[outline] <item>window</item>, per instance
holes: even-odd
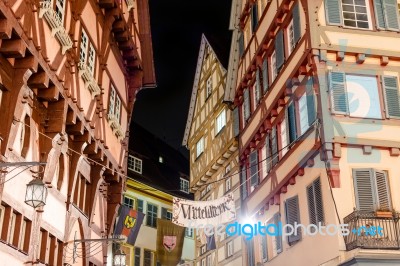
[[[248,253],[247,260],[247,265],[250,266],[255,266],[254,248],[254,243],[252,238],[251,240],[247,241],[247,255]]]
[[[300,126],[300,135],[304,134],[309,127],[308,115],[307,106],[307,96],[305,93],[299,98],[298,102],[299,106]]]
[[[172,220],[172,212],[167,209],[163,207],[161,209],[161,218],[169,220]]]
[[[258,23],[258,3],[256,2],[255,1],[252,7],[251,14],[252,31],[254,33],[256,30]]]
[[[212,76],[209,76],[206,82],[206,100],[208,99],[212,92],[212,85],[213,87],[212,80]]]
[[[142,174],[142,160],[135,157],[131,155],[129,155],[128,158],[128,169],[140,174]]]
[[[358,210],[365,211],[374,211],[378,209],[386,210],[390,210],[392,208],[391,201],[389,185],[388,180],[387,173],[388,172],[374,169],[353,169],[353,175],[355,192],[356,204]]]
[[[285,112],[285,116],[282,120],[280,124],[280,130],[281,148],[281,155],[282,157],[287,153],[288,149],[288,135],[287,124],[287,120],[286,115],[287,117],[287,112]]]
[[[137,202],[137,206],[138,204],[137,209],[138,211],[144,213],[144,204],[143,200],[138,199]]]
[[[312,182],[312,184],[307,187],[307,195],[309,214],[309,219],[310,219],[309,223],[312,224],[318,225],[319,222],[324,223],[324,216],[323,205],[321,187],[320,178],[318,178]]]
[[[212,266],[212,259],[211,254],[206,257],[207,264],[205,265],[209,266]]]
[[[395,30],[399,30],[399,2],[394,0],[387,1],[383,0],[375,0],[374,2],[374,6],[377,23],[377,27],[380,29]]]
[[[265,94],[268,90],[269,85],[268,76],[268,57],[265,57],[263,61],[262,69],[262,73],[263,89],[263,93]]]
[[[191,228],[185,228],[185,237],[193,238],[193,230],[195,229]]]
[[[369,20],[369,10],[368,1],[364,0],[349,0],[333,1],[325,0],[325,4],[327,20],[328,24],[333,25],[341,25],[354,28],[370,29]],[[381,9],[377,11],[377,15],[378,21],[383,21],[383,15]],[[379,6],[379,3],[377,2],[374,7]]]
[[[296,112],[294,103],[293,102],[288,105],[287,113],[289,136],[289,142],[292,143],[297,139],[297,131]]]
[[[200,255],[204,254],[204,252],[205,254],[207,250],[206,249],[206,245],[202,245],[204,246],[201,246],[200,251]]]
[[[204,151],[204,137],[203,137],[197,142],[196,147],[196,157],[198,158]]]
[[[271,147],[271,134],[269,133],[267,133],[265,139],[265,164],[266,174],[267,172],[268,174],[272,167],[272,156],[273,158]]]
[[[280,253],[282,252],[282,236],[279,234],[275,236],[271,236],[270,239],[272,241],[268,242],[271,243],[272,247],[272,256],[270,257],[274,257],[276,256]],[[275,213],[271,219],[266,223],[270,224],[274,224],[277,226],[279,226],[279,222],[281,222],[281,217],[280,213]]]
[[[13,242],[15,227],[16,219],[17,215],[13,212],[12,212],[10,217],[8,230],[7,239],[7,243],[8,243],[12,244]]]
[[[134,266],[140,266],[141,256],[141,249],[137,247],[135,247],[134,250]]]
[[[279,159],[278,147],[277,134],[277,127],[273,125],[270,136],[271,150],[271,158],[272,166],[274,166],[278,163]]]
[[[201,260],[201,266],[206,266],[206,259],[205,258]]]
[[[251,188],[252,190],[257,186],[259,181],[258,166],[258,150],[254,150],[250,155],[250,166],[249,164],[250,170],[250,178]]]
[[[157,224],[158,207],[156,205],[150,204],[148,202],[147,206],[146,225],[152,227],[156,228]]]
[[[226,256],[227,258],[232,256],[234,251],[233,245],[233,241],[229,241],[228,243],[227,241],[226,248],[226,252],[227,252]]]
[[[272,81],[274,81],[277,75],[278,71],[276,61],[276,52],[274,51],[271,56],[270,58],[271,74]]]
[[[243,115],[244,121],[247,121],[249,119],[250,115],[250,99],[249,92],[248,88],[245,88],[243,92],[244,97],[243,104]]]
[[[383,76],[382,78],[383,82],[382,82],[384,90],[385,99],[386,111],[386,116],[389,118],[396,118],[400,119],[400,95],[398,85],[397,77],[391,76]]]
[[[292,19],[288,26],[286,30],[287,34],[288,44],[288,48],[289,54],[291,54],[295,47],[296,43],[295,44],[294,33],[294,28],[293,21]]]
[[[95,49],[93,45],[89,40],[88,36],[84,29],[82,28],[81,36],[80,51],[80,62],[86,63],[87,66],[93,77],[94,74],[94,70],[96,55]]]
[[[225,192],[227,192],[231,190],[231,178],[229,178],[225,180]]]
[[[86,62],[87,51],[88,47],[88,37],[84,29],[82,28],[81,36],[80,51],[80,61],[82,62]]]
[[[243,200],[247,198],[247,177],[246,168],[245,166],[241,166],[240,174],[240,178],[241,190],[241,197]]]
[[[206,189],[207,194],[210,190],[211,192],[212,187],[211,183],[210,185],[209,183],[206,188]]]
[[[112,118],[116,119],[118,123],[120,122],[121,108],[121,100],[119,96],[116,91],[115,87],[111,84],[110,98],[109,103],[109,107],[108,114],[110,118]]]
[[[216,122],[216,135],[225,127],[226,123],[226,112],[224,108],[218,116],[217,115]]]
[[[94,69],[96,54],[95,50],[92,44],[90,44],[90,46],[88,56],[88,66],[89,70],[93,77],[94,73]]]
[[[153,266],[154,263],[153,258],[153,252],[149,250],[146,250],[145,248],[144,253],[144,266]]]
[[[262,262],[267,262],[268,260],[268,235],[262,236],[261,234],[260,239],[261,237],[260,248],[261,252]],[[266,227],[269,224],[265,224]]]
[[[298,196],[294,196],[286,200],[285,205],[285,207],[286,223],[291,225],[294,226],[296,222],[298,225],[300,222],[300,216],[299,209]],[[294,244],[301,239],[301,232],[300,228],[296,228],[294,233],[288,235],[288,241],[289,245],[293,245]]]
[[[244,34],[245,33],[241,32],[238,40],[239,52],[239,57],[242,57],[244,52]]]
[[[353,117],[370,118],[382,118],[378,89],[378,83],[376,77],[372,76],[365,76],[350,74],[346,74],[342,72],[330,72],[329,79],[329,86],[331,97],[331,101],[333,112],[337,114],[348,114]]]
[[[123,204],[128,207],[131,208],[135,208],[135,199],[125,196],[124,195],[124,200]]]
[[[26,219],[22,219],[21,228],[18,244],[18,249],[28,252],[29,246],[30,237],[31,231],[31,223],[30,221]]]
[[[260,101],[261,97],[261,79],[260,77],[261,73],[259,68],[257,67],[256,71],[256,75],[255,86],[253,87],[254,95],[254,102],[255,102],[254,106],[257,106]]]
[[[182,192],[189,193],[189,181],[183,178],[180,178],[180,189]]]
[[[207,192],[205,188],[204,190],[201,191],[201,197],[204,197],[205,196]]]
[[[63,24],[64,19],[65,9],[65,0],[56,0],[56,5],[55,10],[57,15],[60,19],[60,20]]]

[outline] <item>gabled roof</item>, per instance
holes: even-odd
[[[196,103],[198,88],[203,63],[204,55],[205,57],[206,48],[209,47],[217,59],[223,70],[226,72],[225,68],[221,62],[217,54],[209,42],[204,34],[202,34],[201,42],[200,47],[197,63],[194,81],[193,85],[188,115],[185,130],[182,144],[183,146],[187,146],[187,144],[193,119]]]
[[[182,154],[154,135],[136,123],[132,123],[131,131],[130,133],[129,154],[134,156],[142,160],[142,173],[140,174],[128,169],[128,177],[171,195],[189,199],[193,199],[193,194],[188,194],[184,192],[180,191],[180,178],[186,178],[189,182],[189,162]],[[164,159],[163,163],[159,162],[160,155]]]

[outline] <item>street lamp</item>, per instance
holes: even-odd
[[[114,265],[117,266],[126,266],[126,254],[122,251],[120,250],[122,249],[118,249],[115,253],[114,258]]]
[[[39,179],[34,179],[27,184],[25,199],[25,203],[30,206],[34,208],[41,207],[45,205],[46,204],[47,192],[47,188],[43,182]]]

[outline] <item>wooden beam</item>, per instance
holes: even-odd
[[[12,34],[12,27],[10,21],[7,21],[9,20],[2,18],[4,19],[0,19],[0,39],[10,39]]]
[[[24,56],[26,57],[16,59],[14,64],[14,68],[19,69],[30,69],[31,71],[36,73],[38,70],[38,63],[37,59],[33,56],[31,55],[27,55],[29,56]]]
[[[124,31],[120,32],[116,32],[114,35],[114,37],[117,42],[121,42],[128,41],[129,39],[129,32],[127,31]]]
[[[51,85],[53,86],[49,86],[48,88],[38,89],[37,97],[40,99],[47,101],[57,101],[59,97],[59,92],[55,85]]]
[[[112,31],[114,32],[118,32],[125,31],[127,29],[126,24],[124,20],[119,20],[115,21],[112,25]]]
[[[27,83],[27,85],[31,88],[39,88],[41,89],[48,88],[49,84],[49,76],[43,71],[42,71],[32,74]]]
[[[9,58],[20,58],[25,56],[26,48],[25,44],[24,43],[21,39],[15,39],[11,40],[2,40],[0,48],[0,52],[4,57]]]
[[[47,114],[46,132],[49,133],[58,133],[65,132],[65,123],[67,111],[67,102],[63,99],[62,98],[57,101],[48,103]]]
[[[77,121],[75,125],[67,125],[66,130],[67,133],[73,135],[83,135],[84,131],[84,125],[81,121]]]
[[[99,6],[102,8],[112,8],[114,7],[115,1],[113,0],[99,0],[98,3],[99,1]]]

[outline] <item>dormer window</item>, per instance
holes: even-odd
[[[131,155],[129,155],[128,160],[128,169],[137,173],[142,174],[142,160],[138,158]]]

